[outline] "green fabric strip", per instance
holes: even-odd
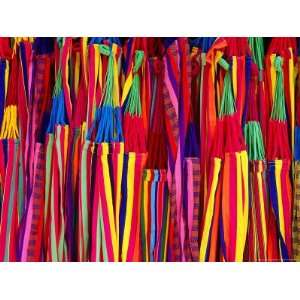
[[[10,237],[12,221],[12,215],[14,204],[15,191],[16,177],[16,162],[17,154],[19,146],[19,143],[16,141],[14,145],[13,164],[13,168],[10,186],[10,193],[8,211],[7,225],[6,236],[6,241],[5,254],[4,261],[7,262],[9,261],[10,238]]]
[[[53,134],[49,134],[48,137],[48,142],[46,152],[46,161],[45,180],[45,199],[44,218],[44,224],[46,224],[46,221],[48,213],[49,198],[51,174],[52,157],[53,139],[54,139]]]
[[[84,253],[88,252],[87,251],[88,240],[89,234],[88,229],[88,217],[87,196],[87,172],[86,174],[87,166],[87,152],[89,144],[89,141],[86,141],[82,152],[81,169],[81,198],[82,204],[81,202],[82,208],[82,217],[83,235],[84,249]],[[82,244],[79,246],[82,247]],[[80,242],[81,244],[81,239]]]
[[[54,195],[53,184],[51,187],[51,226],[50,230],[51,238],[51,257],[53,262],[58,262],[58,258],[57,247],[55,229],[55,223],[54,214],[55,216],[54,207]]]
[[[58,161],[59,177],[59,183],[60,187],[59,187],[62,194],[64,193],[63,174],[63,169],[62,154],[60,137],[61,135],[61,126],[58,126],[57,129],[56,145]],[[63,255],[64,235],[65,231],[64,216],[64,212],[63,203],[61,200],[60,207],[60,215],[62,219],[62,226],[59,238],[58,249],[58,257],[59,261],[63,261]]]

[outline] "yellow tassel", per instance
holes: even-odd
[[[10,138],[17,139],[19,136],[18,128],[17,123],[17,109],[16,105],[10,105],[5,108],[4,115],[1,128],[0,134],[0,138],[2,139],[6,139]]]

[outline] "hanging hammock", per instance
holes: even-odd
[[[289,174],[291,160],[287,130],[287,126],[285,109],[284,78],[282,66],[282,59],[280,56],[276,56],[273,61],[276,72],[276,81],[273,105],[271,116],[269,123],[269,130],[267,150],[268,164],[268,181],[270,198],[276,223],[276,242],[278,243],[273,245],[276,252],[276,246],[279,247],[279,252],[269,259],[280,259],[284,261],[292,259],[291,230],[291,222],[292,218],[291,213],[292,202],[291,185]]]
[[[250,167],[249,176],[250,178],[249,183],[250,199],[249,222],[247,248],[247,261],[267,261],[267,215],[268,207],[267,188],[265,178],[266,167],[264,146],[262,133],[259,121],[259,83],[259,73],[258,66],[251,62],[251,78],[248,92],[247,94],[249,98],[249,106],[247,120],[244,130],[245,139],[246,141]]]
[[[97,143],[96,161],[95,163],[97,172],[95,175],[93,204],[92,227],[93,236],[92,239],[92,244],[91,261],[99,261],[101,252],[104,261],[119,261],[119,231],[118,227],[120,206],[121,188],[121,182],[123,166],[124,152],[123,136],[121,124],[119,101],[119,93],[117,55],[118,46],[112,43],[112,47],[100,45],[100,53],[108,57],[108,62],[104,89],[100,106],[97,110],[98,126],[95,142]],[[100,243],[102,248],[100,253]]]

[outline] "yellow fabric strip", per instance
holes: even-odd
[[[104,182],[104,186],[106,198],[106,202],[108,213],[110,231],[113,249],[114,255],[114,261],[117,262],[118,260],[118,253],[119,253],[118,249],[118,245],[117,241],[116,232],[115,222],[114,215],[113,202],[111,186],[111,180],[109,171],[109,167],[108,163],[107,154],[105,154],[101,156],[101,159],[103,168]]]
[[[116,235],[118,243],[119,245],[119,220],[121,201],[121,184],[123,171],[123,167],[124,149],[124,143],[120,143],[120,151],[118,155],[117,154],[118,165],[116,183],[117,183],[116,188],[116,202],[115,217],[116,231]]]
[[[209,234],[212,222],[213,215],[214,211],[215,201],[215,197],[220,169],[221,165],[221,159],[217,158],[214,158],[214,166],[212,183],[208,200],[207,204],[207,208],[205,214],[204,225],[203,234],[201,242],[199,256],[199,260],[200,262],[204,262],[205,260],[207,249],[209,237]]]
[[[64,151],[63,156],[64,154],[63,160],[64,158],[63,165],[64,167],[63,168],[64,172],[66,172],[67,157],[68,153],[68,145],[69,141],[68,140],[69,136],[69,132],[70,130],[68,125],[64,125],[64,136],[63,140],[64,144]],[[65,173],[64,174],[65,177]]]
[[[243,204],[244,202],[243,209],[243,236],[242,245],[243,251],[242,256],[244,252],[246,241],[248,227],[249,215],[249,192],[248,167],[248,156],[246,151],[242,151],[241,154],[241,163],[242,171],[243,189],[244,193],[243,195],[244,199]],[[240,258],[243,259],[243,258],[244,257]]]
[[[284,240],[285,238],[285,229],[284,224],[283,207],[282,203],[281,184],[281,176],[282,164],[282,160],[275,160],[275,175],[277,194],[278,203],[279,219],[279,225],[281,234],[283,238]]]
[[[112,45],[113,63],[113,101],[114,107],[119,107],[120,103],[119,94],[119,77],[118,64],[116,59],[117,51],[117,45],[115,44]]]
[[[100,49],[99,51],[99,48],[96,48],[98,52],[98,54],[96,51],[96,55],[99,57],[98,68],[98,79],[99,85],[101,89],[102,92],[102,87],[103,87],[102,83],[103,71],[102,58],[100,54],[99,53]]]
[[[128,162],[127,183],[127,200],[126,209],[125,224],[123,237],[122,254],[122,261],[125,262],[127,258],[127,255],[129,243],[130,233],[132,217],[133,201],[133,189],[134,183],[135,177],[134,179],[135,174],[134,170],[135,166],[135,160],[136,158],[135,153],[129,153],[128,156]]]
[[[262,229],[263,233],[264,249],[265,254],[266,254],[267,238],[266,222],[265,215],[265,207],[263,189],[263,185],[262,174],[259,172],[257,172],[256,177],[257,175],[258,188],[259,196],[260,210]]]
[[[82,63],[83,65],[83,71],[85,83],[86,86],[88,86],[88,37],[83,37],[82,40],[82,45],[83,59]]]
[[[242,172],[241,159],[241,155],[240,153],[236,153],[236,164],[237,162],[236,168],[237,172],[236,177],[237,183],[236,181],[237,195],[237,218],[236,239],[236,250],[235,261],[240,262],[243,260],[243,234],[244,230],[243,211],[243,205],[242,200],[243,202],[242,191]]]
[[[291,57],[289,59],[289,88],[290,94],[291,122],[291,128],[292,148],[292,153],[294,156],[294,139],[295,119],[295,83],[294,70],[294,66],[293,53],[292,48],[289,48],[290,53]]]
[[[232,58],[232,82],[233,86],[234,98],[237,99],[237,58],[238,57],[234,56]]]
[[[121,106],[122,106],[129,92],[132,85],[133,79],[133,68],[132,66],[129,74],[124,84],[122,96],[121,101]]]
[[[276,71],[274,63],[276,56],[276,54],[272,54],[270,57],[271,67],[270,72],[271,72],[270,76],[271,75],[272,94],[272,105],[274,100],[275,95],[276,81],[277,76],[276,75]]]

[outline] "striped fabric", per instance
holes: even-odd
[[[299,211],[300,161],[300,102],[299,41],[294,37],[263,38],[259,37],[192,38],[184,37],[62,37],[10,38],[0,38],[0,261],[93,262],[183,262],[300,261]]]
[[[57,126],[56,128],[55,137],[52,136],[52,163],[50,171],[51,173],[49,180],[48,209],[48,220],[46,221],[49,225],[50,234],[48,244],[47,259],[51,261],[62,261],[66,260],[65,226],[64,197],[65,175],[67,145],[68,127]],[[47,173],[47,164],[46,166],[46,175]]]
[[[292,241],[291,237],[292,223],[292,196],[289,175],[290,162],[287,160],[276,160],[269,163],[268,167],[269,177],[269,193],[272,206],[276,219],[276,223],[278,235],[278,240],[280,252],[280,257],[283,261],[292,260]]]
[[[0,261],[17,261],[17,254],[18,242],[17,238],[20,219],[19,218],[18,196],[19,174],[19,169],[18,167],[20,155],[20,145],[18,140],[8,139],[7,142],[7,162],[5,179],[4,186],[2,205],[1,213],[0,236]]]
[[[44,212],[45,190],[45,153],[42,144],[36,144],[34,166],[34,172],[33,189],[31,197],[27,208],[24,235],[23,239],[21,257],[21,261],[33,261],[37,262],[41,260],[42,256],[42,236],[43,230]]]
[[[66,202],[65,206],[66,218],[66,232],[67,256],[69,261],[76,261],[76,255],[77,251],[76,247],[77,243],[76,234],[76,219],[78,203],[76,203],[78,193],[79,189],[79,176],[80,172],[79,168],[80,162],[79,158],[80,158],[82,139],[81,128],[75,128],[71,133],[70,140],[70,144],[67,155],[69,159],[67,159],[66,172],[66,179],[65,198]]]
[[[294,195],[293,216],[292,232],[293,250],[293,256],[296,262],[300,261],[300,234],[299,236],[300,228],[300,214],[299,216],[300,210],[300,162],[296,160],[295,164],[294,177]]]
[[[91,192],[92,159],[94,150],[93,145],[90,141],[85,141],[81,146],[80,164],[79,171],[79,192],[78,213],[76,225],[77,225],[77,256],[78,261],[89,261],[89,244],[90,240],[89,233],[89,229],[91,221]]]
[[[45,207],[44,222],[45,226],[44,228],[46,236],[48,237],[45,241],[45,256],[48,261],[63,261],[67,259],[67,252],[65,238],[65,208],[64,210],[65,193],[64,189],[66,178],[66,164],[68,149],[68,137],[69,131],[68,126],[63,126],[57,125],[54,134],[48,134],[46,150],[46,161],[45,176],[46,180],[45,187]]]
[[[199,158],[189,157],[185,159],[184,177],[186,178],[184,191],[183,208],[183,217],[185,225],[184,244],[184,253],[185,261],[198,261],[199,251],[199,230],[200,218],[199,214],[200,186],[200,165]]]
[[[117,225],[118,225],[116,215],[117,217],[120,204],[120,199],[115,199],[120,196],[123,155],[122,151],[123,147],[119,148],[109,149],[109,144],[102,143],[98,145],[97,152],[97,160],[96,164],[97,174],[95,180],[95,186],[93,204],[93,212],[94,210],[92,225],[93,230],[92,253],[92,261],[99,261],[100,257],[100,236],[102,241],[102,246],[103,260],[112,262],[119,260],[119,245]],[[113,185],[115,181],[116,186]]]
[[[50,63],[51,59],[46,55],[38,55],[35,59],[34,63],[35,69],[35,76],[32,80],[37,84],[35,84],[32,98],[32,103],[29,103],[29,113],[33,116],[29,118],[28,127],[28,133],[26,142],[25,157],[24,157],[26,169],[26,178],[28,189],[32,188],[33,180],[34,154],[35,148],[34,146],[36,142],[40,142],[44,139],[43,124],[47,107],[49,104],[51,91],[50,90],[49,82],[50,76]]]
[[[271,81],[273,84],[272,88],[273,98],[271,117],[269,121],[267,150],[268,164],[268,177],[269,195],[272,207],[272,214],[274,218],[274,223],[270,223],[269,236],[271,236],[269,248],[273,250],[268,256],[269,260],[277,259],[287,261],[292,259],[292,190],[290,178],[291,153],[289,145],[288,134],[288,125],[286,120],[285,99],[285,79],[287,78],[283,66],[283,57],[274,55],[270,57],[273,77]]]
[[[219,180],[221,165],[221,158],[213,158],[211,165],[211,170],[209,174],[208,184],[209,188],[207,195],[208,195],[208,199],[206,201],[206,206],[204,209],[203,219],[201,227],[202,229],[202,234],[200,246],[199,259],[201,262],[208,261],[212,256],[215,260],[217,257],[216,248],[216,244],[212,242],[213,237],[217,241],[217,236],[215,235],[213,236],[213,233],[217,234],[218,232],[220,213],[220,200],[217,194],[217,188],[219,184],[220,180]],[[215,229],[217,225],[217,230]]]
[[[144,177],[142,189],[141,212],[141,233],[142,255],[142,261],[164,261],[165,254],[166,228],[165,228],[168,215],[168,204],[167,181],[167,177],[166,170],[150,169],[144,169]]]
[[[223,236],[222,238],[224,242],[222,250],[223,250],[223,256],[226,261],[235,261],[239,262],[243,261],[248,224],[249,204],[248,177],[248,160],[246,151],[242,151],[235,153],[225,153],[224,164],[224,171],[222,185],[222,218]]]
[[[182,207],[181,182],[181,174],[182,170],[181,159],[182,152],[181,148],[180,137],[181,133],[180,128],[179,103],[180,74],[179,65],[179,47],[177,41],[175,41],[167,48],[167,54],[164,61],[166,73],[165,74],[164,101],[166,120],[166,128],[169,147],[168,152],[169,168],[168,172],[169,172],[170,208],[170,232],[169,237],[171,245],[170,252],[170,261],[181,261],[183,253],[183,243],[181,235],[181,211]]]
[[[253,227],[253,243],[254,245],[253,250],[253,254],[250,259],[250,261],[267,261],[267,215],[268,207],[267,188],[265,179],[265,175],[266,167],[264,161],[254,161],[250,163],[250,186],[251,204],[250,213],[253,218],[251,222]]]
[[[146,158],[145,154],[132,152],[124,155],[124,160],[122,182],[122,191],[120,213],[120,243],[121,259],[123,262],[128,261],[138,261],[141,255],[140,246],[140,240],[139,236],[140,228],[141,193],[142,181],[142,172]]]

